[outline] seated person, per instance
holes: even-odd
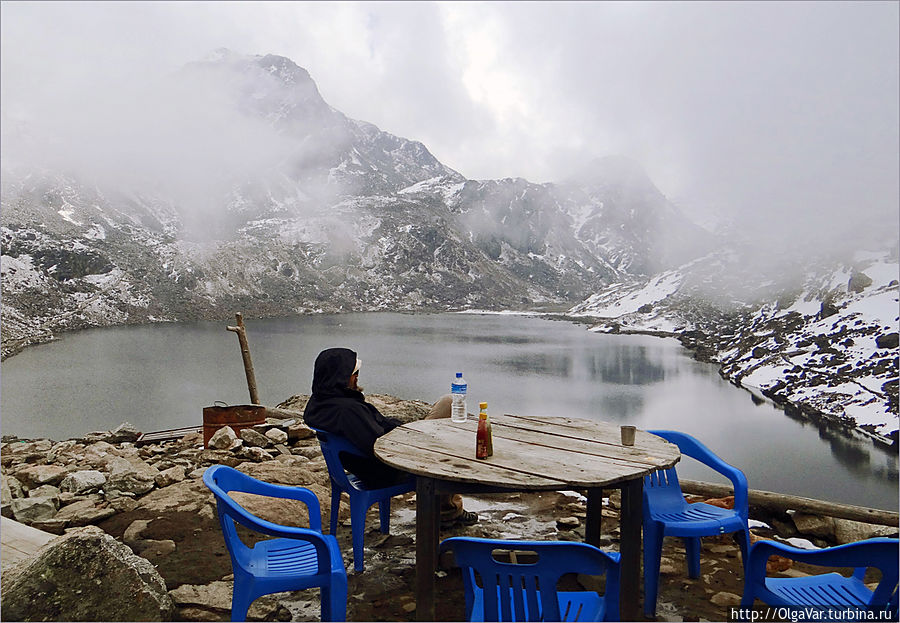
[[[398,419],[383,416],[373,404],[367,403],[358,382],[360,361],[354,351],[344,348],[332,348],[321,351],[315,362],[311,397],[304,411],[304,422],[311,427],[343,436],[367,456],[342,455],[342,463],[369,488],[380,488],[399,483],[410,478],[408,474],[387,465],[374,456],[374,444],[377,438],[402,424]],[[477,514],[463,510],[462,498],[458,495],[441,496],[441,523],[444,528],[457,524],[470,525],[478,520]],[[445,405],[447,399],[441,399],[427,419],[450,416],[449,409]]]

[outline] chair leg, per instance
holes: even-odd
[[[700,556],[702,547],[701,544],[701,538],[697,537],[684,538],[685,551],[688,573],[688,577],[695,579],[700,577]]]
[[[246,621],[249,608],[254,600],[253,591],[252,578],[241,578],[236,573],[233,587],[231,617],[231,621]]]
[[[359,572],[364,569],[364,540],[366,525],[366,519],[367,509],[360,499],[355,505],[351,500],[350,511],[351,509],[351,524],[354,566],[355,571]]]
[[[331,579],[331,584],[321,587],[320,593],[321,607],[321,621],[346,621],[347,589],[347,581],[345,575],[338,575],[332,574]]]
[[[747,530],[743,530],[735,533],[735,538],[737,538],[739,543],[741,554],[741,561],[744,572],[743,579],[746,584],[747,572],[746,574],[749,553],[750,545],[749,529]]]
[[[381,534],[389,534],[390,530],[390,520],[391,498],[387,498],[378,502],[379,507],[380,527]]]
[[[656,604],[658,592],[660,561],[664,534],[658,526],[645,523],[643,527],[643,549],[644,571],[644,614],[649,617],[654,617],[656,612]]]
[[[330,523],[329,533],[332,535],[336,535],[337,529],[342,490],[332,482],[331,485],[331,500]]]

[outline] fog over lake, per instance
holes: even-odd
[[[862,439],[850,439],[791,418],[768,403],[756,404],[749,393],[721,380],[714,365],[699,363],[675,339],[590,333],[580,324],[515,315],[370,313],[246,321],[261,403],[272,406],[295,394],[309,393],[314,359],[323,348],[342,346],[356,350],[362,360],[360,383],[367,391],[432,402],[448,391],[454,372],[462,371],[469,385],[468,411],[477,411],[477,402],[487,401],[491,413],[580,417],[635,425],[642,429],[675,429],[693,434],[724,459],[744,471],[752,488],[893,510],[898,506],[898,463],[896,451],[885,451]],[[218,401],[236,405],[250,402],[237,337],[225,328],[228,323],[203,322],[95,329],[67,335],[53,343],[31,347],[2,363],[2,434],[59,440],[112,428],[126,420],[145,432],[202,423],[202,408]],[[722,481],[713,473],[686,460],[678,472],[689,478]]]

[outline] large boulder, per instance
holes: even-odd
[[[41,621],[171,621],[175,605],[167,592],[163,579],[149,561],[134,554],[129,548],[94,526],[73,530],[41,547],[34,557],[22,561],[3,573],[0,601],[4,620]]]
[[[68,473],[67,469],[61,466],[55,465],[32,465],[16,470],[15,474],[16,478],[24,484],[29,489],[38,487],[47,484],[51,484],[55,485],[60,483]]]

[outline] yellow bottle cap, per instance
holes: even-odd
[[[485,402],[481,402],[480,404],[479,402],[479,407],[481,410],[485,410],[487,407],[487,403]]]

